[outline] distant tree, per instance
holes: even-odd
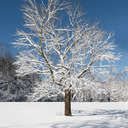
[[[0,72],[1,76],[5,78],[5,79],[9,79],[10,77],[10,79],[14,77],[16,74],[16,65],[13,64],[15,60],[14,58],[9,51],[7,51],[3,53],[0,55]]]
[[[23,77],[24,76],[16,76],[16,71],[17,67],[18,66],[14,65],[15,59],[11,54],[12,53],[8,50],[4,50],[3,52],[3,47],[0,52],[1,52],[0,57],[0,101],[26,101],[27,99],[27,95],[32,92],[33,88],[34,85],[35,87],[35,81],[38,81],[39,83],[39,75],[35,74],[29,74]]]
[[[106,83],[108,89],[110,93],[110,98],[112,99],[109,99],[113,102],[128,101],[128,94],[127,96],[128,88],[128,73],[126,69],[126,67],[124,70],[120,71],[113,71],[112,73],[112,71],[108,74],[109,76],[109,78]]]
[[[0,54],[1,52],[0,57],[0,101],[8,101],[8,97],[9,98],[11,99],[10,90],[11,86],[11,82],[15,76],[16,74],[16,66],[14,65],[13,64],[15,60],[13,56],[12,58],[12,56],[8,49],[5,49],[3,48],[7,46],[5,45],[1,45],[0,48]]]
[[[48,79],[49,84],[43,86],[44,92],[42,95],[45,95],[51,97],[56,93],[51,93],[54,91],[57,93],[65,93],[65,115],[70,117],[71,113],[71,91],[73,90],[78,91],[84,87],[80,84],[76,84],[83,79],[86,78],[85,80],[90,77],[89,73],[97,71],[99,66],[106,67],[107,62],[113,62],[119,59],[119,57],[115,55],[113,51],[115,47],[112,41],[112,33],[107,33],[98,28],[97,24],[90,25],[86,22],[84,14],[77,6],[72,7],[70,3],[66,1],[54,0],[49,0],[45,2],[40,1],[38,5],[35,0],[28,0],[26,4],[23,8],[24,20],[24,30],[17,31],[17,39],[15,45],[20,48],[25,48],[19,52],[16,63],[14,63],[18,65],[17,73],[21,75],[25,75],[33,73],[37,73],[42,74],[42,78]],[[38,88],[37,91],[41,91]]]

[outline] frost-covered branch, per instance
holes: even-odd
[[[57,0],[48,0],[47,2],[39,1],[40,5],[34,0],[28,0],[23,8],[24,22],[24,30],[20,31],[17,31],[17,39],[14,44],[18,47],[22,49],[17,57],[17,61],[18,62],[14,63],[18,65],[17,73],[24,75],[31,73],[37,73],[41,74],[47,78],[53,85],[59,85],[63,90],[67,88],[79,88],[74,86],[72,80],[78,79],[82,79],[87,77],[91,77],[90,73],[98,72],[101,66],[101,70],[105,69],[102,67],[107,67],[108,68],[110,63],[114,63],[115,61],[119,59],[119,56],[114,54],[115,45],[113,41],[112,42],[113,35],[102,30],[97,26],[99,24],[89,25],[86,21],[84,13],[79,10],[79,7],[76,7],[75,10],[71,9],[71,3],[63,1]],[[67,20],[64,25],[62,25],[65,18]],[[64,17],[59,17],[61,13]]]

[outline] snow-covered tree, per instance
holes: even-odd
[[[16,65],[13,65],[13,64],[15,61],[14,57],[13,57],[9,51],[4,51],[4,53],[1,49],[0,60],[0,102],[7,101],[5,102],[10,101],[24,101],[28,98],[27,97],[26,95],[30,93],[31,91],[32,93],[33,87],[34,85],[35,87],[35,81],[38,82],[36,81],[40,82],[39,75],[35,74],[29,74],[23,77],[24,76],[20,77],[21,76],[17,77],[16,76]]]
[[[110,79],[106,82],[107,84],[107,86],[109,89],[111,101],[115,102],[116,100],[116,102],[123,101],[128,101],[128,94],[127,96],[128,88],[128,73],[125,67],[124,70],[121,71],[117,71],[109,74],[112,74],[110,75],[109,76]]]
[[[78,84],[84,77],[89,78],[92,73],[101,72],[101,68],[99,71],[99,67],[108,69],[108,62],[113,62],[119,59],[119,57],[115,55],[113,51],[115,46],[112,40],[112,34],[104,31],[99,28],[97,24],[89,25],[86,21],[84,13],[77,6],[73,7],[68,1],[54,0],[40,1],[37,4],[35,0],[27,0],[26,4],[22,9],[24,17],[24,30],[17,30],[17,39],[15,43],[14,43],[17,47],[21,48],[15,64],[19,67],[17,71],[20,75],[25,75],[33,73],[37,73],[42,74],[42,79],[49,80],[49,87],[48,84],[44,84],[44,90],[42,95],[52,96],[52,90],[58,93],[62,92],[65,93],[65,115],[70,116],[71,114],[71,105],[70,100],[71,90],[77,91],[83,88],[83,86]],[[41,91],[38,88],[37,91]]]

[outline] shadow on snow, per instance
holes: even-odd
[[[99,109],[99,110],[92,112],[87,112],[83,110],[74,110],[72,111],[73,115],[72,117],[77,118],[75,117],[79,117],[77,119],[70,121],[70,120],[69,118],[69,122],[63,121],[65,122],[59,122],[52,125],[51,124],[51,128],[121,128],[119,127],[124,128],[128,128],[128,109],[127,111],[119,110],[107,110]],[[81,121],[79,121],[82,116],[82,120],[85,115],[85,119]]]

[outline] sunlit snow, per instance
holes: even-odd
[[[128,128],[128,103],[77,103],[72,103],[72,116],[70,117],[65,117],[64,114],[64,103],[57,103],[59,102],[53,103],[48,103],[44,102],[46,103],[0,103],[0,128]]]

